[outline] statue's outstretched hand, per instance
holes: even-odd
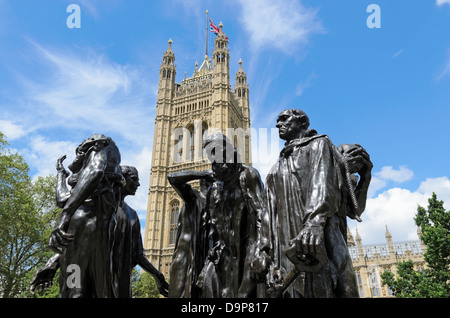
[[[30,284],[30,290],[31,294],[35,295],[35,290],[37,289],[39,293],[41,293],[46,289],[52,286],[53,280],[54,277],[57,270],[56,268],[52,267],[46,265],[42,268],[37,271],[33,279]]]

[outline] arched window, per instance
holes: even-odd
[[[178,225],[179,207],[179,203],[178,201],[174,201],[171,206],[170,223],[170,237],[169,244],[175,244],[177,229]]]
[[[205,141],[208,136],[208,126],[206,122],[203,122],[202,125],[202,148]],[[202,152],[202,157],[203,159],[207,159],[206,149],[203,149]]]
[[[360,297],[364,297],[363,286],[361,278],[361,275],[359,271],[357,273],[356,271],[357,283],[359,291],[359,295]]]
[[[188,151],[186,160],[187,159],[189,161],[194,159],[194,127],[195,126],[191,125],[187,127],[188,132],[187,133],[187,151]]]
[[[183,159],[183,134],[179,133],[174,143],[174,148],[175,154],[174,152],[175,158],[175,163],[181,163]]]
[[[375,270],[371,271],[373,272],[369,272],[369,277],[371,285],[372,292],[372,296],[377,297],[381,296],[380,295],[378,282],[377,277]]]

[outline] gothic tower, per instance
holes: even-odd
[[[236,83],[233,91],[230,81],[230,56],[228,48],[228,40],[222,30],[223,26],[220,22],[220,30],[215,39],[212,57],[205,56],[200,66],[196,63],[193,75],[189,78],[185,77],[179,84],[175,82],[176,71],[175,58],[170,39],[168,48],[164,53],[160,68],[153,142],[151,168],[144,241],[145,253],[149,260],[168,277],[175,242],[179,211],[183,203],[168,182],[167,174],[184,170],[208,170],[212,167],[202,150],[202,144],[207,135],[218,130],[227,135],[237,148],[244,163],[249,165],[251,161],[249,91],[246,75],[242,67],[242,61],[239,61],[239,69],[236,75]],[[192,182],[193,187],[199,187],[198,182]]]

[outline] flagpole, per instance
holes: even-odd
[[[208,10],[206,10],[206,28],[205,32],[206,36],[206,41],[205,56],[208,56]]]

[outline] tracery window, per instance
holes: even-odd
[[[171,205],[170,224],[170,237],[169,244],[175,244],[177,229],[178,225],[179,207],[179,203],[180,202],[176,201]]]

